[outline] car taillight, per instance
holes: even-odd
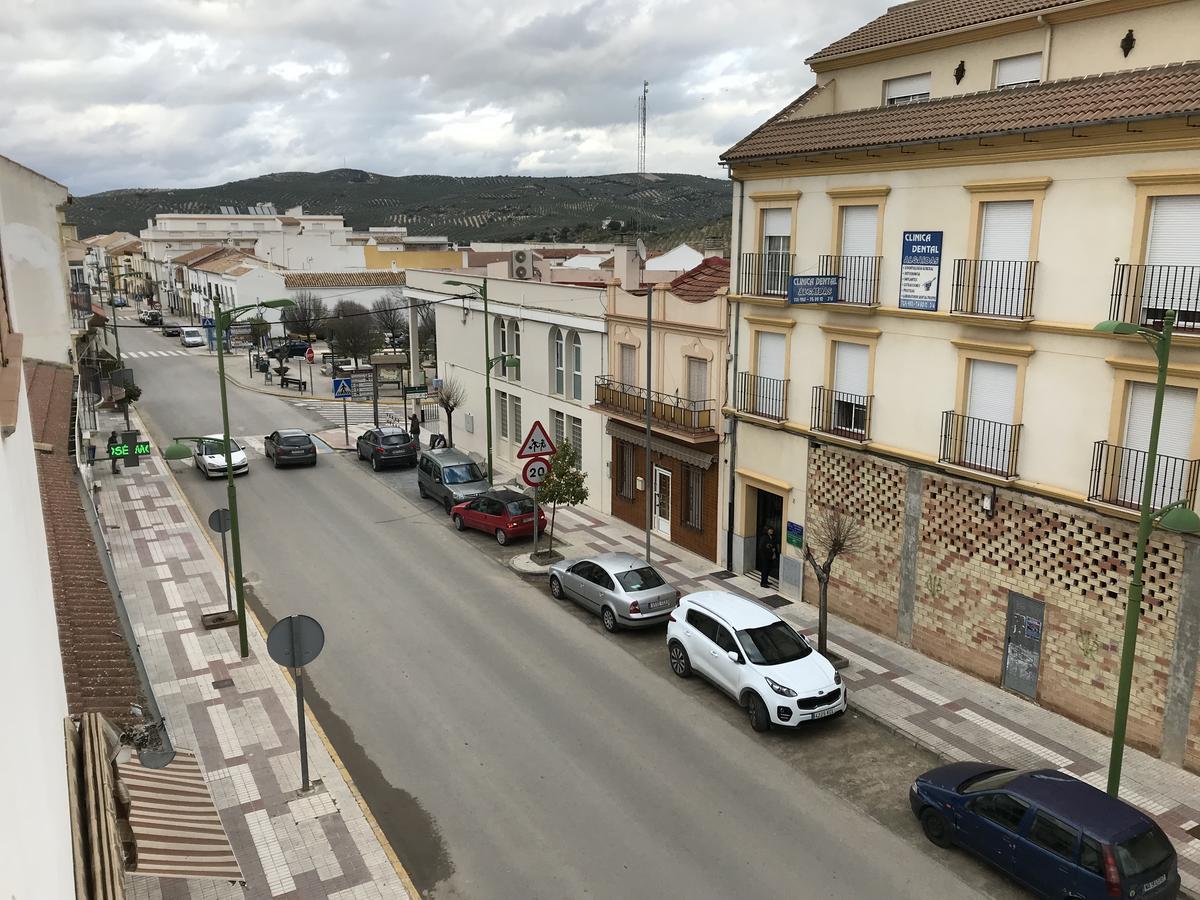
[[[384,448],[381,446],[376,448],[376,452],[382,454],[385,452]]]
[[[634,599],[629,605],[629,614],[641,614],[640,606],[638,601]]]
[[[673,612],[669,614],[668,618],[670,622],[674,622],[678,621],[674,618]]]
[[[1103,849],[1104,857],[1105,879],[1108,896],[1120,896],[1121,892],[1121,880],[1112,847],[1104,844]]]
[[[682,599],[681,598],[681,592],[679,589],[675,589],[675,594],[676,600]]]

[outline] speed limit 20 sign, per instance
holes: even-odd
[[[528,460],[525,464],[522,473],[522,477],[525,483],[532,487],[536,487],[545,481],[548,474],[550,465],[549,460],[545,457],[535,457]]]

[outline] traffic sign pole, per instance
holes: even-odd
[[[296,687],[297,705],[297,724],[301,762],[302,792],[307,792],[310,788],[308,765],[303,679],[303,668],[318,657],[324,645],[325,639],[323,630],[317,621],[306,615],[293,615],[279,620],[267,635],[267,651],[273,661],[292,670]]]
[[[300,756],[302,783],[302,792],[306,792],[310,789],[306,735],[306,721],[304,699],[304,684],[303,667],[297,666],[294,670],[295,675]],[[297,662],[300,658],[299,637],[299,630],[293,626],[291,630],[291,639],[293,660]]]

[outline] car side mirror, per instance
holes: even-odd
[[[436,483],[440,484],[442,483],[442,479],[441,475],[436,475],[435,474],[434,479]]]
[[[742,663],[742,659],[740,655],[735,651],[728,651],[727,655],[730,660],[735,663],[740,664]]]

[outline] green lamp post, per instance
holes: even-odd
[[[1118,797],[1131,690],[1132,675],[1143,591],[1143,573],[1146,548],[1154,524],[1177,533],[1200,534],[1200,516],[1190,509],[1188,499],[1179,500],[1157,510],[1153,508],[1155,479],[1163,403],[1172,337],[1176,314],[1175,310],[1167,310],[1161,332],[1131,323],[1108,320],[1094,326],[1096,332],[1121,336],[1139,335],[1147,341],[1155,355],[1157,366],[1157,378],[1152,420],[1144,472],[1134,566],[1127,599],[1107,786],[1107,792],[1114,797]]]
[[[223,311],[218,300],[214,300],[214,321],[217,350],[219,384],[222,418],[222,429],[226,468],[228,506],[231,518],[230,535],[234,573],[234,585],[238,618],[238,630],[241,659],[249,655],[247,626],[246,622],[237,498],[232,465],[223,349],[224,345],[224,336],[232,322],[245,313],[265,308],[285,308],[295,306],[292,300],[285,298],[265,301],[257,304],[231,308]],[[162,453],[167,460],[180,460],[191,456],[191,451],[181,442],[207,440],[194,437],[180,437]]]

